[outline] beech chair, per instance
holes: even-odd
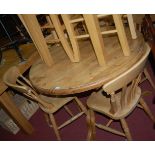
[[[87,118],[88,128],[89,126],[88,135],[88,140],[93,140],[95,137],[95,127],[97,127],[109,132],[122,136],[126,137],[128,140],[132,140],[132,137],[129,128],[125,119],[136,107],[143,109],[153,122],[154,124],[155,120],[155,119],[149,108],[141,96],[141,90],[139,86],[138,85],[141,79],[141,75],[144,69],[147,59],[150,49],[149,51],[148,45],[146,51],[143,55],[141,59],[128,70],[123,73],[114,79],[113,79],[104,85],[102,90],[100,90],[97,92],[93,92],[90,96],[87,101],[87,105],[89,108]],[[101,113],[111,119],[110,120],[106,125],[104,125],[100,124],[95,121],[95,112]],[[120,121],[121,125],[123,129],[123,133],[113,128],[109,127],[110,125],[114,120],[116,121]],[[105,96],[103,93],[103,89],[107,93]]]
[[[17,67],[13,66],[5,73],[3,77],[3,82],[4,80],[5,84],[21,93],[31,99],[37,102],[41,109],[47,114],[48,118],[49,126],[51,122],[51,124],[56,135],[57,139],[57,140],[61,140],[59,130],[72,122],[81,116],[81,115],[86,114],[87,110],[86,109],[80,100],[76,97],[51,97],[42,95],[37,93],[28,79],[27,79],[22,75]],[[63,107],[64,107],[65,111],[72,117],[59,126],[57,124],[54,115],[54,113],[58,111],[58,110]],[[78,106],[78,108],[80,111],[78,114],[74,115],[73,114],[71,110],[67,107],[67,105],[71,100],[75,100]]]
[[[120,43],[124,56],[129,56],[130,54],[130,50],[125,32],[123,24],[121,18],[121,16],[117,14],[99,14],[95,15],[89,14],[84,14],[80,16],[80,15],[72,19],[70,15],[65,14],[61,14],[61,16],[62,18],[71,43],[74,55],[74,58],[78,61],[76,62],[80,61],[80,50],[78,42],[79,38],[80,39],[90,38],[92,44],[99,64],[100,66],[104,66],[106,64],[107,58],[107,52],[105,51],[104,42],[102,36],[102,35],[115,34],[115,32],[118,36]],[[115,27],[109,30],[103,30],[100,25],[99,20],[102,18],[104,18],[108,16],[112,16],[112,17],[114,21]],[[74,26],[75,22],[76,24],[81,23],[82,23],[83,27],[85,30],[85,34],[80,34],[80,35],[75,32]]]

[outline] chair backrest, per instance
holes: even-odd
[[[6,72],[3,77],[3,80],[5,84],[21,93],[33,100],[36,101],[44,107],[49,108],[53,108],[53,104],[49,104],[44,101],[40,98],[38,93],[35,90],[29,80],[22,75],[19,70],[16,66],[12,66],[14,67],[9,68]]]
[[[144,49],[145,51],[143,55],[140,60],[129,69],[114,79],[110,81],[103,86],[104,92],[105,90],[108,94],[109,93],[113,92],[121,88],[129,83],[137,77],[143,70],[145,66],[145,64],[147,60],[148,54],[149,56],[150,49],[148,45],[146,43],[146,49]]]
[[[102,35],[113,34],[117,33],[122,49],[123,52],[125,56],[129,56],[130,55],[130,51],[124,28],[121,17],[121,15],[116,14],[112,15],[106,14],[97,14],[99,15],[91,14],[85,14],[77,16],[75,14],[75,18],[73,20],[70,15],[63,14],[61,15],[65,26],[70,40],[72,46],[75,59],[78,61],[80,60],[80,52],[78,44],[78,39],[86,38],[90,38],[91,41],[98,61],[101,66],[105,65],[107,60],[107,52],[105,51],[104,42],[102,38]],[[103,31],[100,24],[99,20],[106,18],[108,16],[112,16],[115,27],[112,29]],[[78,23],[82,23],[85,33],[80,35],[75,33],[75,29],[73,25]]]
[[[146,45],[146,47],[145,51],[143,55],[140,60],[129,69],[114,79],[110,81],[103,86],[103,90],[112,96],[111,97],[110,99],[111,101],[111,107],[110,112],[114,114],[115,113],[120,110],[126,109],[127,106],[131,106],[130,105],[135,103],[136,106],[137,101],[138,101],[141,94],[140,87],[139,89],[138,85],[141,79],[141,74],[145,66],[147,60],[148,54],[149,56],[150,49],[148,45]],[[115,99],[120,95],[116,95],[121,89],[121,93],[120,100]]]

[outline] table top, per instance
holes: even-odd
[[[54,62],[53,67],[48,67],[43,63],[41,59],[37,60],[33,65],[30,70],[29,77],[33,85],[40,93],[54,95],[63,95],[79,93],[100,87],[110,80],[114,78],[122,73],[131,67],[136,61],[140,59],[143,54],[145,53],[145,49],[148,48],[143,39],[141,34],[139,34],[137,39],[132,40],[130,34],[127,32],[128,36],[127,36],[131,52],[131,55],[126,57],[123,54],[118,38],[115,36],[104,38],[105,47],[107,54],[106,58],[107,62],[105,66],[99,66],[97,59],[93,50],[93,48],[89,40],[85,40],[79,41],[79,43],[81,54],[81,58],[80,62],[76,63],[71,62],[67,56],[61,45],[59,46],[54,45],[50,49]]]

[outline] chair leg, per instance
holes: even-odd
[[[155,85],[152,80],[151,77],[146,68],[144,70],[144,74],[145,76],[148,80],[153,88],[154,89],[155,89]]]
[[[124,120],[126,119],[120,119],[121,124],[126,136],[128,140],[132,140],[131,134],[126,121]]]
[[[88,140],[94,140],[95,138],[96,133],[95,128],[95,116],[93,110],[88,110],[86,120],[88,127],[87,141]]]
[[[57,138],[57,140],[61,140],[59,131],[54,117],[53,114],[49,114],[50,119],[55,133]]]
[[[44,116],[47,123],[50,127],[52,127],[51,120],[50,122],[49,114],[48,114],[44,112]]]
[[[150,109],[147,105],[143,98],[140,98],[140,101],[139,101],[141,105],[146,113],[150,118],[153,122],[154,124],[155,122],[155,118],[152,113]]]
[[[86,108],[82,103],[76,96],[75,98],[74,98],[78,105],[85,114],[87,114],[87,109]]]
[[[65,105],[64,108],[68,114],[72,117],[74,116],[71,110]]]

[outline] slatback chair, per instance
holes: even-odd
[[[104,42],[102,38],[102,35],[113,34],[118,34],[118,36],[122,49],[123,53],[125,56],[129,56],[130,55],[130,51],[124,28],[120,15],[99,14],[97,15],[85,14],[74,17],[76,18],[71,18],[72,16],[64,14],[61,15],[65,26],[71,43],[74,55],[74,57],[78,62],[80,59],[80,51],[79,47],[78,42],[79,39],[90,38],[91,41],[98,61],[101,66],[105,65],[107,60],[107,52],[105,51]],[[100,25],[99,20],[102,18],[104,18],[108,16],[112,16],[113,20],[114,20],[115,28],[113,29],[107,30],[103,30]],[[73,25],[76,23],[76,24],[81,23],[83,24],[83,28],[85,31],[85,33],[83,34],[78,34],[76,33]]]
[[[136,106],[141,108],[146,112],[153,122],[155,122],[155,119],[149,108],[142,98],[141,97],[141,90],[139,86],[138,85],[141,79],[141,74],[145,66],[149,52],[149,48],[147,48],[145,53],[140,60],[129,69],[114,79],[113,79],[104,85],[102,90],[101,90],[97,92],[93,92],[89,98],[88,99],[87,104],[89,108],[89,113],[87,121],[89,126],[88,139],[94,139],[95,135],[95,126],[97,127],[105,130],[118,135],[127,137],[128,140],[132,140],[131,134],[128,127],[127,123],[124,119],[134,110]],[[111,119],[110,120],[105,126],[97,123],[95,123],[95,118],[94,111],[96,111],[109,117]],[[119,120],[121,123],[124,132],[121,132],[110,127],[108,126],[111,124],[113,120]],[[103,95],[103,90],[107,93],[107,95]]]
[[[42,110],[47,114],[49,120],[48,121],[49,123],[50,121],[55,133],[58,140],[62,140],[61,139],[59,131],[62,128],[75,120],[81,116],[81,115],[86,114],[86,109],[79,99],[76,97],[51,97],[38,94],[36,90],[33,87],[29,80],[27,79],[22,75],[17,67],[13,66],[4,74],[3,80],[5,83],[5,84],[21,93],[26,96],[32,100],[36,101],[39,105]],[[71,117],[71,118],[59,126],[58,127],[54,117],[54,113],[63,107],[66,110]],[[73,100],[74,100],[75,100],[80,110],[80,112],[74,116],[71,110],[67,107],[67,103]]]

